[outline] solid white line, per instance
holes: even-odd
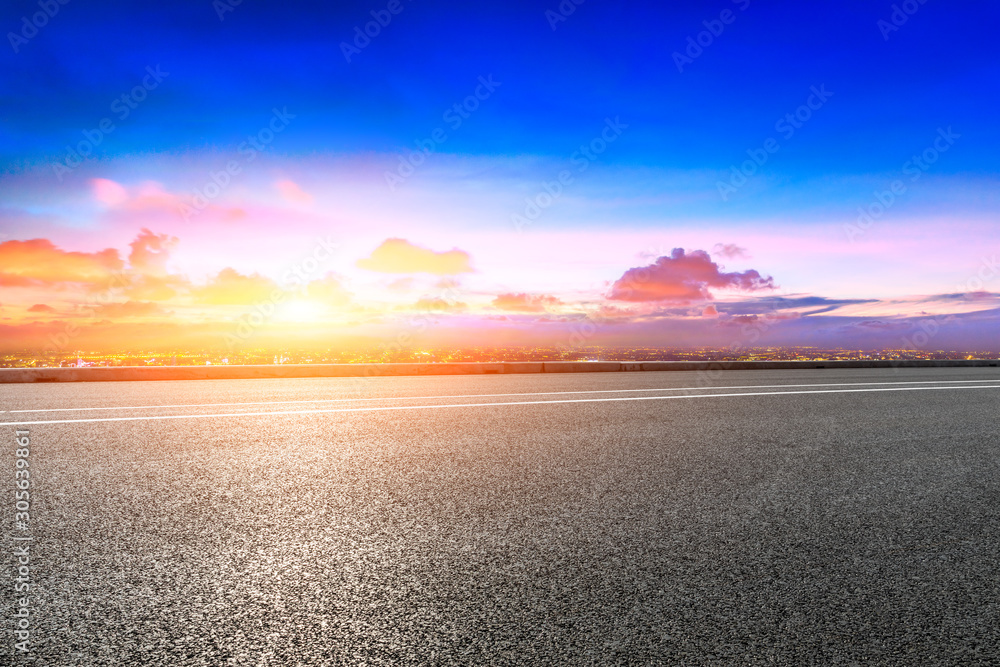
[[[674,400],[678,399],[805,394],[849,393],[937,390],[1000,389],[1000,385],[979,386],[921,387],[902,387],[863,389],[815,390],[784,392],[746,392],[719,394],[631,397],[580,399],[568,399],[545,401],[522,401],[483,403],[468,403],[409,406],[389,406],[282,411],[213,414],[158,415],[130,417],[118,417],[37,421],[22,421],[0,422],[7,425],[28,425],[163,420],[178,419],[221,418],[235,417],[365,412],[428,409],[438,409],[472,407],[488,407],[518,405],[533,405],[579,403],[657,400]]]
[[[948,384],[997,382],[993,379],[989,380],[900,381],[867,383],[861,382],[843,383],[789,384],[731,386],[629,389],[507,393],[470,395],[371,397],[254,402],[128,406],[10,410],[10,414],[19,413],[71,412],[103,410],[130,410],[232,406],[269,405],[320,403],[368,401],[421,400],[429,400],[463,398],[475,398],[546,395],[571,395],[605,393],[621,393],[667,391],[687,391],[696,390],[709,391],[731,389],[794,388],[813,387],[858,386],[872,386],[914,384]]]

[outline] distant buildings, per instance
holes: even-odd
[[[110,353],[75,351],[59,354],[32,353],[26,352],[0,355],[0,367],[117,366],[172,366],[225,364],[244,365],[351,363],[413,363],[532,361],[648,361],[849,360],[956,359],[997,358],[997,352],[984,351],[906,350],[902,349],[876,350],[823,349],[812,347],[777,347],[743,348],[737,351],[707,348],[698,349],[682,348],[581,346],[571,349],[548,347],[516,347],[494,348],[483,347],[401,350],[380,348],[349,350],[272,350],[249,350],[225,353],[201,350],[165,350]]]

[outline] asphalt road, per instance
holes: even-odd
[[[13,618],[16,536],[31,536],[31,658],[36,665],[632,664],[1000,664],[1000,370],[938,369],[633,373],[0,385],[4,550],[0,565],[0,612]],[[15,427],[30,431],[31,517],[27,532],[14,527]],[[30,664],[15,652],[8,622],[0,664]]]

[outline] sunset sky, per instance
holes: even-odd
[[[669,346],[803,345],[961,350],[1000,350],[1000,134],[997,119],[1000,6],[990,2],[765,2],[745,0],[688,3],[482,2],[464,6],[420,0],[320,3],[211,0],[152,3],[17,0],[0,9],[0,247],[0,345],[12,349],[386,345],[399,340],[418,346],[589,344]]]

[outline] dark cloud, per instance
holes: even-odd
[[[841,328],[841,331],[849,331],[855,329],[885,331],[907,329],[911,327],[906,320],[893,321],[883,320],[863,320],[854,322]]]
[[[818,296],[798,297],[770,296],[761,298],[753,297],[737,301],[730,301],[717,304],[717,308],[720,313],[738,314],[762,314],[784,310],[808,310],[805,314],[814,315],[831,311],[844,306],[868,303],[878,303],[877,299],[835,299]]]
[[[740,258],[749,258],[750,256],[745,248],[743,248],[735,244],[727,244],[717,243],[713,248],[712,254],[729,259]]]
[[[949,293],[927,296],[921,299],[921,302],[956,301],[983,301],[993,299],[1000,298],[1000,293],[984,291],[979,291],[975,292],[967,292]]]

